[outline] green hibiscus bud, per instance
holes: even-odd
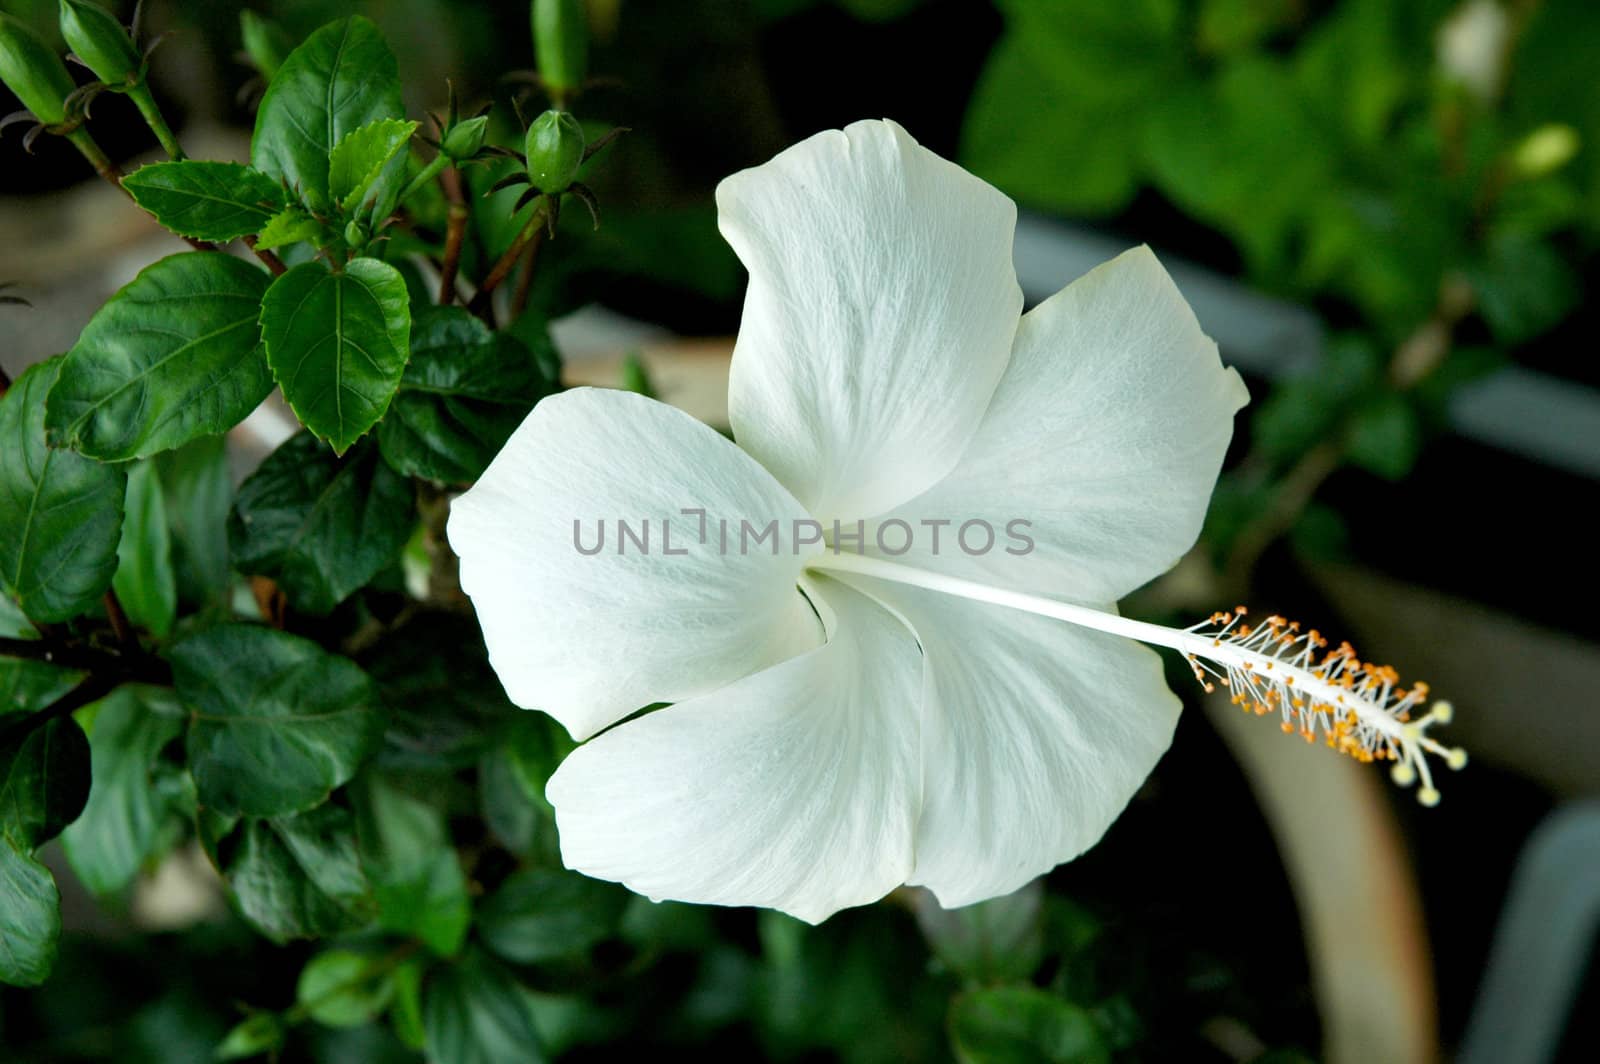
[[[587,72],[588,29],[583,0],[532,0],[531,19],[539,76],[555,100],[566,101],[581,87]]]
[[[253,11],[247,9],[240,12],[240,26],[243,49],[251,64],[261,76],[269,81],[293,49],[293,42],[285,31],[277,24],[262,17]]]
[[[488,121],[488,115],[480,116],[456,123],[445,133],[441,141],[441,153],[454,162],[462,162],[473,158],[481,149],[485,143]]]
[[[110,86],[118,87],[136,84],[143,75],[144,61],[125,27],[107,10],[87,0],[60,0],[59,27],[69,48],[101,81]]]
[[[367,227],[357,220],[352,220],[345,226],[344,237],[345,241],[351,249],[358,252],[365,247],[371,235]]]
[[[584,157],[586,139],[581,126],[573,115],[564,111],[547,110],[534,121],[528,130],[525,142],[528,172],[532,185],[540,191],[549,194],[558,194],[570,187],[576,178]]]
[[[31,28],[12,16],[0,12],[0,79],[38,120],[47,125],[60,125],[66,121],[65,100],[77,87],[61,59]]]

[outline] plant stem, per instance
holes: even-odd
[[[81,129],[68,134],[68,139],[91,164],[102,178],[132,199],[132,196],[122,184],[122,173],[119,167],[107,157],[90,135]],[[286,265],[270,251],[255,249],[255,237],[246,237],[245,243],[261,262],[276,276],[286,272]],[[220,250],[216,244],[183,236],[184,241],[197,251],[215,251]],[[172,140],[170,144],[163,138],[163,147],[176,162],[185,158],[176,141]],[[167,129],[166,137],[171,138],[171,132]]]
[[[449,159],[442,154],[438,154],[427,163],[407,185],[396,202],[402,204],[412,195],[429,182],[433,180],[443,172],[449,164]]]
[[[27,639],[12,637],[0,637],[0,656],[43,662],[72,670],[118,675],[125,679],[154,684],[170,683],[170,669],[163,660],[142,650],[123,652],[113,651],[90,645],[62,640],[47,632],[43,639]]]
[[[494,265],[474,296],[468,308],[480,316],[490,311],[493,293],[513,270],[530,244],[542,240],[549,210],[546,199],[541,199],[530,220],[511,245]]]
[[[101,177],[131,199],[131,194],[121,184],[122,173],[115,163],[101,150],[97,143],[87,131],[79,129],[68,134],[67,138],[92,166]]]
[[[174,134],[166,122],[147,84],[142,83],[135,88],[128,90],[127,94],[131,99],[171,160],[182,161],[187,158]]]
[[[116,679],[102,675],[91,675],[50,705],[33,713],[9,720],[0,731],[0,749],[51,721],[70,714],[83,706],[93,703],[111,692],[118,685]]]
[[[461,176],[458,169],[450,167],[440,173],[439,179],[449,205],[448,225],[441,274],[439,304],[445,306],[452,305],[456,297],[456,282],[469,214],[461,184]]]
[[[103,596],[103,603],[111,628],[126,653],[138,653],[141,648],[135,631],[114,589],[108,589]]]
[[[541,244],[540,240],[529,243],[523,257],[523,265],[513,297],[511,305],[511,320],[514,322],[522,316],[529,300],[537,262],[537,255]]]
[[[1280,482],[1270,505],[1247,524],[1234,540],[1223,568],[1223,584],[1227,598],[1243,598],[1259,559],[1274,542],[1293,527],[1324,481],[1339,469],[1343,461],[1346,445],[1342,432],[1324,440],[1303,455]],[[1475,306],[1475,295],[1469,283],[1459,275],[1449,274],[1442,279],[1434,311],[1396,348],[1389,360],[1387,376],[1394,393],[1406,394],[1435,370],[1445,360],[1453,347],[1455,330]]]
[[[280,276],[287,271],[287,267],[271,250],[257,248],[257,236],[252,235],[244,237],[244,242],[251,251],[269,270],[275,276]]]

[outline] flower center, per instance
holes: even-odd
[[[1468,756],[1460,747],[1445,747],[1426,733],[1431,725],[1448,723],[1454,713],[1449,702],[1437,701],[1417,720],[1411,712],[1427,698],[1428,686],[1420,682],[1403,689],[1394,668],[1361,661],[1347,642],[1329,651],[1327,640],[1314,629],[1302,633],[1299,625],[1273,615],[1256,627],[1245,623],[1246,609],[1221,612],[1188,629],[1175,629],[1123,617],[1105,611],[1001,588],[860,554],[826,552],[809,561],[807,567],[818,571],[857,574],[1023,611],[1181,652],[1208,693],[1219,683],[1231,691],[1233,703],[1256,715],[1278,714],[1283,732],[1300,735],[1309,743],[1321,738],[1327,746],[1363,762],[1391,760],[1391,778],[1404,787],[1420,780],[1417,800],[1430,807],[1440,800],[1426,755],[1432,753],[1452,769],[1464,768]]]

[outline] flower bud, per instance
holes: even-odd
[[[0,79],[38,120],[47,125],[60,125],[66,118],[64,101],[77,87],[62,61],[31,28],[10,15],[0,13]]]
[[[441,141],[441,152],[454,162],[462,162],[475,156],[484,145],[489,115],[481,115],[457,123],[447,130]]]
[[[71,50],[103,83],[115,87],[136,84],[142,75],[144,63],[127,30],[109,11],[88,0],[60,0],[59,24],[64,39]]]
[[[583,0],[532,0],[531,17],[537,66],[541,80],[556,100],[563,101],[569,98],[581,87],[587,72],[588,31]]]
[[[529,177],[533,186],[542,192],[553,194],[565,191],[575,179],[582,163],[587,140],[575,116],[565,111],[546,110],[529,127],[525,144]]]
[[[1552,173],[1566,165],[1577,153],[1581,145],[1580,135],[1571,126],[1559,123],[1548,123],[1533,131],[1517,145],[1512,154],[1512,161],[1518,175],[1525,178],[1536,178]]]
[[[243,49],[251,64],[261,76],[269,81],[293,49],[293,42],[279,25],[262,17],[253,11],[246,9],[240,12],[240,26]]]
[[[354,219],[347,223],[344,233],[345,242],[352,249],[358,251],[365,247],[370,237],[370,231],[359,221]]]

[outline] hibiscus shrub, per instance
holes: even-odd
[[[441,535],[448,487],[471,482],[534,404],[557,387],[559,365],[540,319],[520,313],[526,292],[496,302],[496,288],[531,265],[565,205],[597,209],[578,172],[611,139],[564,110],[583,81],[584,42],[572,3],[535,5],[548,111],[520,139],[512,122],[450,108],[427,126],[406,118],[395,57],[373,23],[356,16],[325,26],[292,48],[271,24],[246,16],[246,47],[264,82],[248,165],[188,159],[161,115],[135,34],[93,3],[63,2],[61,34],[97,80],[77,89],[58,55],[19,20],[0,14],[0,76],[30,110],[31,137],[57,134],[193,250],[156,261],[100,308],[71,349],[6,381],[0,408],[0,741],[0,981],[34,987],[51,976],[62,928],[57,885],[36,851],[57,835],[70,870],[93,895],[124,898],[140,873],[185,844],[203,849],[243,923],[270,942],[326,941],[289,980],[294,1004],[274,1010],[248,990],[233,1030],[215,1032],[221,1057],[280,1051],[302,1023],[343,1029],[387,1016],[397,1041],[441,1060],[524,1059],[540,1044],[512,966],[568,966],[601,943],[627,941],[646,964],[661,932],[620,890],[561,870],[541,790],[564,740],[543,718],[513,711],[486,665]],[[94,141],[90,101],[104,91],[131,96],[170,157],[122,176]],[[302,426],[234,490],[222,437],[278,388]],[[412,263],[421,256],[438,263],[430,284]]]

